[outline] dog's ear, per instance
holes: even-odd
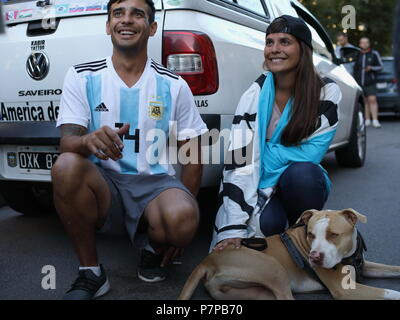
[[[300,217],[297,221],[296,223],[300,223],[301,221],[307,224],[308,222],[314,214],[315,213],[318,211],[314,209],[310,209],[303,212]]]
[[[367,217],[359,213],[353,209],[352,208],[348,208],[341,211],[341,213],[353,226],[359,221],[363,223],[367,223]]]

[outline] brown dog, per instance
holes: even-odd
[[[351,209],[337,211],[327,210],[323,211],[309,210],[303,213],[298,222],[305,224],[295,228],[291,228],[286,231],[290,243],[297,248],[298,256],[294,258],[289,254],[287,241],[283,242],[279,234],[265,238],[269,247],[261,251],[257,251],[243,246],[238,249],[229,247],[221,251],[214,250],[197,266],[188,279],[178,299],[190,299],[199,281],[203,278],[205,286],[214,299],[293,299],[292,292],[301,293],[317,291],[327,288],[335,299],[400,299],[400,292],[392,290],[376,288],[359,284],[356,280],[354,268],[347,266],[347,260],[358,252],[363,262],[362,251],[359,246],[362,242],[355,227],[357,221],[366,223],[366,217]],[[389,266],[366,261],[358,265],[363,276],[379,278],[400,277],[400,266]],[[309,269],[298,267],[302,264],[300,260],[309,264]]]

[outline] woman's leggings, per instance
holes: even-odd
[[[285,230],[287,220],[290,226],[294,224],[303,212],[309,209],[314,209],[321,210],[327,200],[328,194],[325,177],[320,167],[310,162],[299,162],[293,164],[287,168],[281,176],[277,187],[277,191],[271,199],[260,215],[260,226],[261,230],[265,236],[281,233]]]

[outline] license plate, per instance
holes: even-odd
[[[49,172],[57,159],[59,155],[59,153],[56,147],[20,147],[18,151],[18,165],[21,171],[27,173],[40,173],[44,171]]]
[[[376,85],[378,90],[379,89],[386,89],[387,87],[387,83],[385,82],[383,83],[377,83]]]

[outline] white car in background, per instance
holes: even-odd
[[[50,170],[58,155],[59,131],[55,126],[64,77],[69,67],[84,62],[97,60],[111,54],[112,50],[111,42],[105,32],[107,1],[60,0],[26,1],[17,0],[3,2],[3,13],[6,25],[4,34],[0,35],[0,191],[8,205],[25,214],[37,214],[51,209],[51,181]],[[343,98],[339,106],[339,123],[336,136],[329,150],[335,150],[338,163],[345,166],[363,166],[366,144],[361,89],[335,56],[333,46],[326,32],[313,15],[297,1],[271,0],[155,0],[158,31],[149,43],[149,56],[184,77],[191,88],[201,115],[210,129],[230,128],[238,101],[241,95],[262,72],[265,31],[269,23],[276,17],[285,14],[302,17],[312,30],[315,66],[323,76],[327,76],[337,82],[343,92]],[[205,164],[202,186],[216,186],[219,182],[226,145],[222,143],[219,164]]]

